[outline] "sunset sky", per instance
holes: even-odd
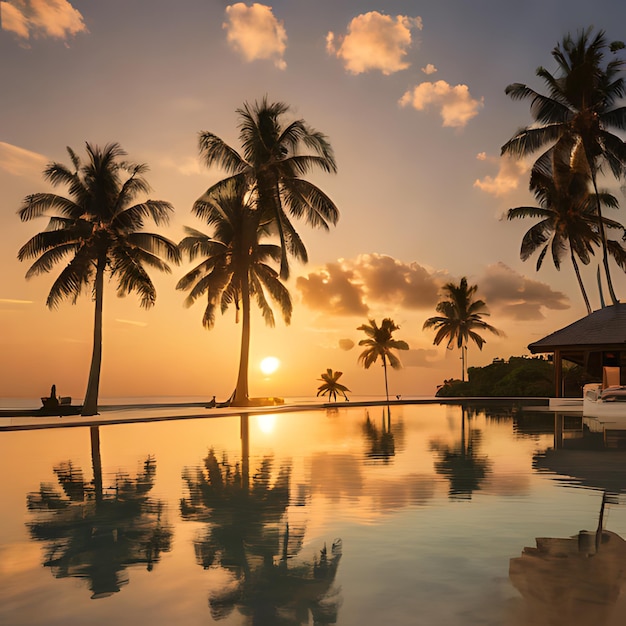
[[[550,51],[563,35],[591,25],[606,30],[608,40],[626,39],[626,5],[611,0],[528,0],[524,2],[445,0],[434,2],[334,0],[278,0],[269,5],[200,0],[134,2],[124,1],[11,0],[0,3],[0,397],[45,395],[53,382],[61,394],[83,398],[90,360],[93,307],[88,294],[51,312],[44,303],[56,272],[25,281],[28,264],[17,261],[17,249],[47,224],[45,219],[22,223],[16,215],[25,194],[50,190],[40,174],[48,161],[69,162],[66,145],[84,155],[84,143],[120,142],[132,161],[148,164],[152,198],[170,201],[177,210],[169,228],[147,227],[179,242],[185,225],[205,228],[191,213],[192,203],[225,172],[207,169],[198,159],[198,132],[211,131],[238,148],[237,107],[263,99],[287,102],[296,116],[327,135],[335,151],[339,173],[310,176],[335,202],[342,213],[338,225],[327,233],[297,226],[310,254],[308,266],[294,265],[289,285],[294,301],[293,323],[268,329],[255,312],[252,331],[250,381],[251,395],[313,396],[326,367],[342,371],[353,396],[385,392],[379,365],[365,372],[357,362],[363,333],[356,328],[370,319],[394,318],[411,350],[400,355],[405,368],[389,375],[392,394],[433,395],[442,379],[460,376],[459,352],[433,346],[433,331],[422,331],[423,322],[434,314],[441,284],[466,276],[489,306],[489,322],[507,335],[488,339],[482,352],[470,345],[469,365],[485,365],[495,357],[528,354],[526,345],[586,314],[570,264],[556,272],[549,258],[537,273],[535,259],[519,261],[519,242],[532,222],[503,220],[507,208],[535,203],[528,189],[528,164],[500,158],[500,146],[531,119],[527,102],[514,102],[503,93],[508,84],[519,81],[546,92],[534,72],[539,65],[556,70]],[[152,274],[158,293],[156,306],[145,312],[134,294],[119,300],[110,284],[105,295],[103,364],[100,396],[229,395],[235,385],[240,331],[231,310],[219,318],[213,331],[202,329],[202,302],[186,310],[175,282],[191,267],[186,263],[166,275]],[[601,306],[595,279],[600,254],[583,272],[594,309]],[[618,298],[626,299],[626,275],[615,267],[613,276]],[[258,366],[268,355],[279,359],[281,366],[269,377]],[[625,203],[618,182],[607,180],[602,182]]]

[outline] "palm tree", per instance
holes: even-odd
[[[337,398],[338,393],[343,395],[347,402],[348,398],[346,392],[351,391],[345,386],[337,381],[344,373],[340,371],[333,371],[332,369],[328,368],[326,372],[321,374],[321,380],[323,384],[318,387],[317,396],[329,395],[329,400],[335,402]]]
[[[277,272],[265,262],[280,259],[280,247],[260,241],[270,233],[270,221],[263,210],[255,206],[244,181],[232,178],[225,184],[208,191],[194,204],[193,213],[213,227],[213,235],[209,236],[195,229],[186,228],[187,235],[179,244],[180,250],[189,256],[190,261],[202,256],[202,261],[181,279],[176,287],[181,290],[190,290],[184,304],[189,307],[201,296],[206,294],[207,302],[202,322],[205,328],[210,329],[214,327],[216,308],[223,312],[233,303],[236,309],[236,322],[242,314],[242,333],[238,376],[232,404],[236,406],[245,406],[249,401],[248,385],[251,297],[255,298],[267,325],[274,327],[274,315],[266,297],[266,293],[277,304],[286,323],[290,323],[292,304],[288,290],[281,282]]]
[[[502,148],[502,153],[520,157],[530,155],[546,145],[551,147],[538,158],[536,167],[544,167],[550,162],[550,153],[555,150],[570,154],[575,147],[580,145],[584,153],[596,198],[598,227],[603,249],[603,263],[611,298],[614,305],[618,301],[613,288],[608,262],[608,249],[597,186],[597,176],[603,163],[607,163],[615,177],[622,178],[626,161],[626,146],[620,138],[611,133],[609,129],[623,130],[626,126],[626,106],[614,107],[626,94],[626,87],[623,77],[618,76],[626,61],[617,57],[604,64],[606,51],[614,53],[624,48],[623,42],[608,43],[603,30],[592,37],[592,27],[580,32],[575,40],[569,33],[553,50],[552,55],[558,65],[558,74],[554,75],[541,66],[535,72],[548,85],[549,95],[545,96],[522,83],[510,84],[504,91],[514,99],[530,100],[534,123],[518,131]]]
[[[401,363],[399,359],[391,350],[408,350],[409,346],[405,341],[393,339],[392,334],[400,328],[389,318],[384,318],[379,328],[375,320],[369,320],[369,324],[364,324],[358,327],[357,330],[363,330],[369,338],[359,341],[359,346],[367,346],[365,350],[359,355],[358,360],[367,369],[381,357],[384,373],[386,397],[388,403],[389,399],[387,372],[387,361],[392,368],[397,369],[401,368]]]
[[[423,325],[423,329],[435,328],[437,332],[434,339],[434,345],[439,345],[444,339],[448,339],[448,349],[456,341],[457,347],[461,349],[462,369],[462,381],[464,381],[466,368],[465,357],[468,342],[471,338],[481,350],[485,340],[476,330],[487,330],[496,335],[501,335],[500,331],[482,320],[482,316],[489,316],[484,300],[474,300],[474,295],[477,289],[476,285],[468,286],[466,277],[463,277],[458,285],[452,282],[447,283],[442,287],[447,299],[438,303],[435,310],[442,315],[428,318]]]
[[[95,305],[92,359],[82,415],[97,415],[102,349],[102,316],[105,272],[117,281],[117,294],[122,296],[134,291],[139,294],[142,308],[154,306],[157,292],[144,266],[149,266],[165,272],[171,271],[163,258],[178,264],[180,256],[177,246],[163,236],[142,231],[145,219],[150,217],[157,225],[166,224],[173,209],[170,203],[158,200],[147,200],[137,204],[131,204],[139,194],[146,194],[150,188],[143,175],[148,169],[146,164],[135,164],[121,160],[127,153],[116,143],[107,144],[102,148],[86,143],[87,160],[84,164],[71,148],[67,148],[73,168],[55,162],[48,164],[43,175],[53,186],[64,185],[68,187],[69,197],[48,193],[35,193],[25,198],[19,211],[20,220],[25,221],[40,217],[50,217],[47,228],[30,239],[18,252],[19,261],[37,258],[26,274],[26,279],[51,271],[56,264],[69,257],[69,261],[53,284],[47,299],[47,306],[54,310],[64,298],[71,298],[74,304],[84,288],[91,287]]]
[[[328,229],[330,224],[335,225],[339,216],[338,209],[329,197],[315,185],[303,178],[310,170],[319,169],[331,173],[337,172],[333,151],[326,137],[321,133],[311,128],[301,119],[285,124],[283,118],[290,108],[284,103],[269,103],[265,97],[261,102],[253,105],[246,103],[236,112],[240,116],[239,137],[243,150],[242,155],[211,132],[200,132],[199,144],[200,152],[207,166],[215,165],[225,170],[230,176],[210,187],[206,194],[211,195],[233,179],[244,182],[253,191],[260,209],[270,215],[280,238],[281,248],[280,277],[286,279],[289,275],[287,253],[303,262],[307,262],[307,253],[304,245],[289,218],[303,219],[313,227]],[[301,154],[300,150],[303,146],[314,154]]]
[[[581,276],[577,258],[586,266],[594,253],[593,245],[601,245],[601,239],[597,226],[596,195],[589,192],[589,177],[584,156],[580,147],[572,152],[571,158],[561,152],[552,152],[552,171],[548,172],[541,168],[533,168],[530,183],[539,207],[524,206],[510,209],[506,215],[509,220],[520,218],[540,218],[538,222],[527,231],[522,240],[520,257],[524,262],[541,247],[536,267],[539,270],[548,251],[550,251],[556,270],[560,269],[562,255],[569,249],[569,255],[588,313],[592,310]],[[611,241],[609,249],[620,267],[624,267],[624,251],[619,242]],[[601,193],[599,200],[605,207],[618,208],[618,202],[615,197],[607,193]],[[624,229],[618,222],[602,218],[604,227]]]

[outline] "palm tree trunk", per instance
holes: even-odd
[[[382,358],[384,371],[385,387],[386,395],[386,399],[388,403],[389,401],[388,383],[387,372],[387,367],[386,358],[384,354],[383,354]]]
[[[104,280],[104,273],[106,262],[106,257],[100,256],[97,262],[95,282],[94,286],[95,298],[94,326],[92,354],[88,383],[81,415],[86,416],[96,415],[98,412],[98,402],[99,388],[102,354],[102,324],[103,302]]]
[[[601,204],[598,192],[595,169],[591,163],[589,163],[590,167],[593,186],[596,197],[598,222],[598,226],[601,237],[603,253],[603,264],[607,280],[607,285],[611,299],[613,305],[617,304],[618,300],[614,291],[609,267],[608,254],[608,247],[601,209]]]
[[[236,406],[247,406],[249,403],[248,378],[249,356],[250,332],[250,298],[247,273],[246,279],[242,285],[242,333],[238,377],[234,396],[231,405]]]
[[[584,287],[577,262],[576,262],[573,250],[572,250],[570,246],[570,253],[571,259],[575,272],[582,295],[587,309],[587,314],[590,315],[592,311],[589,300]]]

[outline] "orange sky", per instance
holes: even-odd
[[[158,231],[179,242],[185,225],[204,228],[189,212],[195,199],[224,173],[204,168],[197,156],[197,133],[208,129],[238,148],[236,107],[264,96],[291,104],[293,113],[330,137],[338,162],[337,176],[317,174],[311,179],[334,199],[342,214],[338,226],[327,233],[297,225],[311,257],[308,266],[294,266],[289,286],[294,302],[292,326],[269,329],[254,315],[250,378],[251,395],[315,395],[320,374],[328,368],[344,371],[342,381],[358,396],[385,392],[379,365],[365,372],[357,363],[360,324],[390,316],[401,328],[395,335],[409,343],[403,370],[390,373],[391,394],[432,395],[443,379],[461,375],[459,353],[432,345],[433,332],[422,332],[423,321],[433,315],[442,283],[466,276],[489,306],[491,323],[506,334],[500,338],[488,336],[483,353],[470,346],[469,365],[483,365],[498,357],[525,354],[527,344],[581,317],[586,312],[568,263],[558,273],[547,259],[540,273],[535,272],[536,257],[523,264],[518,257],[521,238],[531,223],[503,221],[506,209],[534,202],[527,190],[528,164],[499,159],[500,146],[530,119],[527,103],[512,102],[503,92],[507,84],[520,80],[541,89],[534,68],[551,63],[550,51],[564,34],[592,23],[607,28],[609,40],[622,36],[610,28],[626,22],[626,8],[608,0],[591,3],[556,0],[547,15],[544,2],[530,1],[516,8],[515,20],[505,3],[489,1],[478,11],[463,0],[449,0],[409,12],[399,0],[371,10],[356,0],[338,6],[330,1],[249,5],[189,2],[174,16],[168,3],[155,0],[149,15],[139,7],[124,5],[124,21],[109,3],[38,2],[4,1],[0,46],[1,112],[0,163],[0,396],[43,396],[54,382],[62,394],[83,398],[89,365],[93,310],[88,294],[51,312],[44,305],[54,275],[23,280],[28,266],[16,260],[17,249],[45,225],[45,220],[21,224],[16,214],[24,195],[47,189],[40,172],[50,160],[67,162],[66,145],[81,153],[84,143],[119,142],[133,161],[148,163],[153,198],[170,201],[177,210],[170,227]],[[140,310],[136,296],[118,299],[111,285],[105,296],[102,396],[178,395],[229,396],[234,386],[239,352],[239,329],[230,310],[209,333],[201,327],[202,303],[183,309],[184,295],[173,288],[189,267],[186,263],[168,276],[153,275],[159,293],[153,311]],[[594,262],[583,273],[595,309],[599,307]],[[260,360],[274,354],[282,365],[268,380],[259,370]],[[618,296],[626,294],[626,274],[615,269],[614,280]],[[621,199],[619,185],[605,181]]]

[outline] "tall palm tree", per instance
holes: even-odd
[[[554,75],[541,66],[535,72],[547,85],[550,94],[546,96],[521,83],[510,84],[505,90],[512,98],[530,100],[534,123],[518,131],[502,148],[502,153],[520,157],[527,156],[549,144],[549,149],[538,158],[537,165],[542,167],[549,162],[551,150],[557,150],[569,153],[579,144],[584,152],[597,201],[596,206],[599,232],[603,249],[603,263],[611,298],[614,305],[618,301],[613,288],[608,261],[608,248],[598,193],[597,180],[602,164],[607,163],[614,176],[621,179],[626,163],[626,146],[620,138],[611,133],[610,129],[622,130],[626,129],[626,106],[615,106],[626,94],[624,78],[619,75],[626,61],[617,57],[605,63],[606,52],[614,54],[625,47],[622,42],[608,43],[604,31],[600,30],[592,37],[592,28],[586,28],[574,39],[569,33],[551,52],[558,65],[558,73]]]
[[[91,365],[82,414],[93,415],[97,413],[102,350],[102,324],[104,277],[107,272],[117,283],[117,294],[122,296],[134,291],[139,294],[142,307],[147,308],[155,304],[156,290],[146,270],[146,266],[167,272],[171,270],[163,258],[178,264],[180,257],[177,245],[160,235],[143,232],[144,221],[150,217],[157,225],[166,224],[173,209],[170,203],[158,200],[148,200],[132,205],[138,195],[148,193],[150,187],[143,176],[148,169],[146,164],[134,164],[121,159],[127,154],[117,143],[106,144],[103,148],[86,143],[87,160],[83,163],[71,148],[67,148],[73,168],[55,162],[48,164],[43,175],[53,186],[64,185],[68,187],[69,197],[48,193],[36,193],[25,197],[18,214],[23,222],[43,216],[50,218],[47,228],[30,239],[18,252],[18,260],[37,258],[26,274],[26,278],[49,272],[57,263],[70,258],[53,284],[47,299],[47,306],[54,310],[64,298],[70,298],[74,304],[83,290],[90,287],[95,303],[93,344]]]
[[[338,382],[339,378],[344,374],[340,371],[333,371],[332,369],[328,368],[326,372],[321,374],[321,379],[317,379],[323,382],[318,388],[317,396],[323,395],[328,395],[330,401],[337,401],[337,394],[342,394],[347,402],[348,398],[346,392],[350,391],[346,386]]]
[[[423,329],[435,328],[437,332],[433,341],[434,345],[438,345],[446,338],[450,349],[455,342],[457,346],[461,351],[462,365],[462,379],[464,382],[466,369],[465,355],[468,342],[471,338],[481,351],[485,340],[476,330],[486,330],[496,335],[502,335],[500,331],[482,320],[482,316],[488,316],[485,302],[481,300],[475,300],[474,295],[477,290],[477,285],[468,286],[466,277],[462,277],[458,285],[452,282],[447,283],[442,287],[447,299],[443,300],[437,304],[436,310],[440,315],[428,319],[424,322]]]
[[[408,350],[409,346],[405,341],[393,339],[393,332],[400,329],[391,318],[384,318],[379,328],[375,320],[369,320],[369,324],[364,324],[358,327],[357,330],[363,330],[369,338],[358,341],[360,346],[367,346],[365,350],[358,356],[358,362],[362,364],[366,370],[381,357],[384,373],[386,397],[388,403],[389,399],[387,369],[387,362],[392,368],[397,369],[401,368],[401,363],[398,357],[392,350]]]
[[[233,179],[244,181],[255,194],[259,207],[271,216],[281,242],[280,275],[285,280],[289,275],[287,255],[291,253],[296,259],[306,262],[308,257],[304,245],[289,218],[303,219],[313,227],[328,229],[330,224],[336,224],[339,214],[337,207],[323,191],[303,177],[315,168],[333,174],[337,170],[333,151],[326,137],[321,133],[311,128],[301,119],[284,124],[283,119],[290,108],[282,102],[270,103],[264,98],[260,103],[248,104],[237,110],[239,117],[239,138],[243,149],[241,154],[213,133],[204,131],[200,133],[199,144],[200,152],[208,167],[215,165],[225,170],[230,176],[212,186],[206,193],[210,195]],[[301,153],[302,146],[313,153]]]
[[[241,310],[242,322],[242,333],[238,376],[232,404],[236,406],[245,406],[249,401],[248,385],[251,297],[255,298],[267,325],[274,326],[274,315],[266,296],[270,297],[278,306],[286,323],[291,322],[292,304],[289,292],[281,282],[277,272],[266,261],[277,261],[280,257],[280,246],[261,241],[269,235],[271,221],[266,212],[254,205],[252,196],[248,193],[246,182],[232,177],[227,183],[208,191],[194,204],[193,213],[213,228],[213,235],[209,236],[195,229],[186,228],[187,235],[179,244],[180,250],[189,257],[190,261],[202,256],[201,262],[184,276],[177,284],[177,289],[190,291],[184,305],[189,306],[206,293],[207,302],[202,322],[207,329],[213,328],[218,307],[224,313],[231,304],[235,305],[237,322]]]
[[[592,310],[581,276],[577,258],[585,265],[589,264],[595,245],[601,245],[601,238],[597,226],[597,197],[589,191],[589,177],[585,159],[580,147],[572,152],[571,158],[561,152],[553,152],[551,172],[541,168],[534,168],[531,174],[530,186],[540,207],[524,206],[510,209],[506,215],[509,220],[520,218],[540,218],[538,222],[527,231],[522,240],[520,258],[524,261],[541,248],[535,269],[539,270],[548,251],[550,251],[555,267],[559,270],[563,254],[569,249],[569,255],[588,313]],[[612,240],[609,249],[620,267],[624,267],[624,250],[619,242]],[[617,198],[603,191],[600,195],[600,201],[605,207],[618,208]],[[601,218],[605,227],[624,230],[623,226],[615,221]]]

